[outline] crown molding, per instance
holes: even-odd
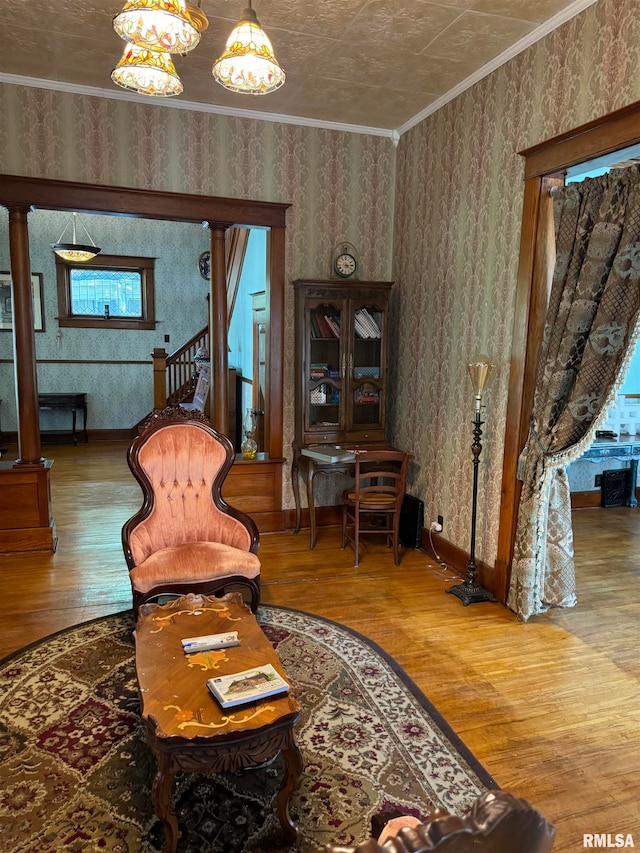
[[[107,90],[100,88],[54,80],[49,80],[9,74],[0,72],[0,82],[9,84],[109,99],[126,101],[151,106],[159,106],[261,121],[265,121],[377,136],[393,139],[394,130],[390,128],[369,127],[302,117],[243,109],[231,108],[220,105],[200,103],[172,98],[157,98],[140,95],[122,90]]]
[[[426,108],[396,129],[399,136],[405,133],[491,73],[583,11],[590,6],[595,4],[599,0],[576,0],[572,4],[533,30],[523,38],[433,102]]]

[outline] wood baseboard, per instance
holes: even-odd
[[[601,503],[601,491],[598,489],[571,493],[571,505],[572,509],[596,507],[599,507]]]
[[[469,553],[445,539],[439,534],[433,533],[434,546],[441,560],[463,577],[466,575]],[[496,588],[496,573],[493,567],[477,559],[477,577],[482,586],[496,596],[504,603],[504,598],[500,598],[501,590]],[[431,546],[428,530],[422,529],[422,549],[436,560],[436,556]]]
[[[461,577],[465,576],[467,569],[466,565],[469,559],[469,554],[462,549],[437,534],[433,534],[434,538],[434,544],[439,556],[450,568],[459,573]],[[478,579],[485,588],[490,591],[504,603],[505,599],[504,592],[496,588],[496,573],[494,568],[481,561],[477,561],[478,571]],[[342,507],[335,506],[316,507],[316,523],[317,527],[341,524],[342,512]],[[423,528],[421,538],[421,547],[427,554],[436,559],[429,540],[429,532]],[[288,529],[295,528],[295,510],[286,510],[285,515],[285,522]],[[301,528],[309,528],[309,509],[303,508],[301,515]]]
[[[592,490],[576,492],[571,492],[571,505],[572,509],[588,508],[601,507],[601,492],[598,488],[597,490]],[[640,488],[636,488],[636,499],[640,502]]]
[[[269,512],[249,513],[256,524],[260,533],[265,533],[282,532],[287,529],[285,519],[286,511],[281,510],[279,511]]]
[[[37,528],[26,528],[10,530],[0,530],[0,553],[7,553],[31,551],[47,551],[51,552],[56,550],[58,539],[54,522],[52,521],[50,526]]]
[[[333,526],[341,524],[342,516],[342,510],[341,506],[322,506],[316,508],[316,526]],[[285,529],[295,529],[295,509],[284,510]],[[301,516],[301,522],[300,527],[308,529],[310,525],[309,509],[302,507]]]

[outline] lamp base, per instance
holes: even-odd
[[[465,607],[470,604],[484,601],[497,603],[497,599],[489,591],[485,589],[476,581],[470,582],[465,581],[446,590],[446,592],[454,595],[460,599]]]

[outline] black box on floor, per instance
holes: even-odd
[[[408,548],[417,549],[421,548],[421,542],[422,530],[424,526],[424,502],[416,497],[407,494],[404,498],[401,510],[399,526],[399,537],[401,544]]]
[[[631,486],[630,469],[626,468],[624,469],[611,469],[602,471],[601,496],[601,506],[606,508],[615,507],[621,507],[626,505],[626,501],[629,496]]]

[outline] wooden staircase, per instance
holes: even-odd
[[[209,352],[209,338],[208,327],[205,327],[171,355],[167,354],[164,348],[155,348],[152,354],[153,363],[154,409],[161,409],[169,405],[176,405],[192,398],[197,379],[197,372],[194,368],[196,352],[201,348]],[[247,247],[249,233],[248,229],[234,226],[228,229],[225,236],[225,259],[227,274],[227,308],[229,323],[233,313]]]
[[[173,353],[168,354],[164,348],[155,348],[152,353],[153,367],[153,391],[154,409],[160,409],[170,405],[177,405],[181,402],[190,399],[194,392],[197,379],[197,372],[194,368],[196,354],[200,348],[209,351],[209,340],[208,327],[204,327]]]

